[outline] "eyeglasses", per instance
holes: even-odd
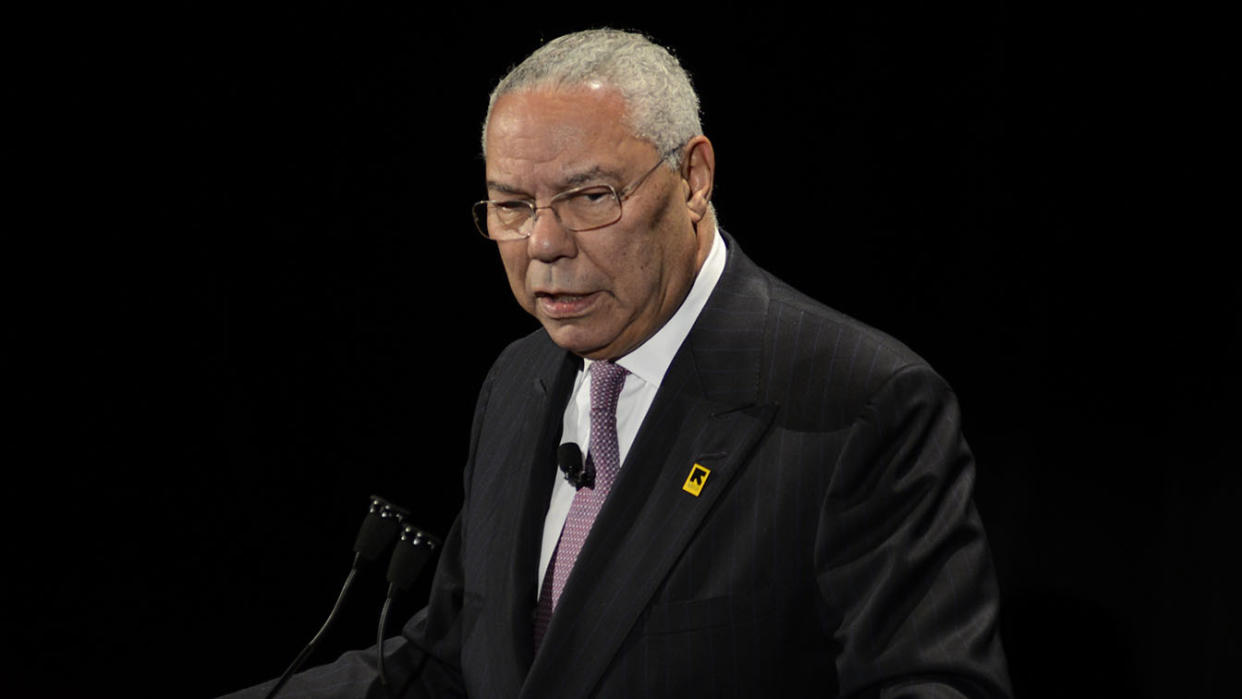
[[[530,200],[480,201],[473,205],[472,211],[476,228],[486,238],[502,241],[528,238],[533,230],[533,222],[539,209],[550,209],[562,227],[569,231],[578,232],[604,227],[620,220],[622,216],[622,202],[633,194],[643,182],[671,156],[680,150],[680,146],[663,154],[653,167],[619,191],[607,184],[589,185],[568,190],[555,195],[545,206],[538,206]]]

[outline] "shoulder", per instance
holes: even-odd
[[[566,357],[566,352],[554,344],[543,329],[539,328],[525,336],[513,341],[503,349],[494,361],[484,382],[485,389],[495,389],[501,387],[509,387],[513,384],[529,384],[529,381],[555,377]]]
[[[538,328],[530,333],[509,343],[499,354],[493,364],[493,372],[498,368],[513,370],[520,368],[528,370],[536,370],[546,365],[557,365],[564,359],[565,351],[554,344],[544,329]]]
[[[761,357],[760,381],[765,400],[783,405],[785,416],[795,416],[810,429],[830,429],[850,423],[876,398],[893,393],[892,387],[914,384],[942,393],[950,389],[923,358],[894,337],[806,295],[750,261],[737,248],[732,250],[737,258],[729,288],[735,293],[747,294],[757,300],[751,307],[763,310],[753,318],[753,333],[760,337]],[[908,393],[899,389],[897,395]]]

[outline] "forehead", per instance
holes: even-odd
[[[621,172],[626,170],[632,161],[640,160],[655,148],[633,135],[625,122],[625,102],[615,89],[604,87],[542,88],[506,94],[496,100],[488,126],[486,168],[489,182],[513,183],[533,177],[543,178],[568,177],[588,169]]]

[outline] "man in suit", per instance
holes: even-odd
[[[547,43],[501,81],[493,95],[484,134],[488,199],[474,207],[479,231],[496,241],[514,296],[544,327],[501,353],[479,393],[465,474],[463,508],[445,542],[429,603],[385,649],[387,690],[378,680],[373,651],[354,653],[295,678],[286,691],[293,696],[642,697],[655,696],[1009,696],[1008,681],[997,629],[997,593],[983,531],[972,504],[973,460],[962,438],[953,393],[923,360],[895,340],[807,298],[757,267],[717,225],[711,201],[716,158],[699,124],[697,99],[680,64],[665,50],[634,34],[602,29],[569,35]]]

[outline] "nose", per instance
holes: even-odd
[[[550,208],[541,207],[536,209],[534,216],[528,225],[531,227],[530,234],[527,240],[529,254],[532,259],[550,262],[563,257],[573,257],[576,253],[576,242],[573,233],[564,228],[555,212]]]

